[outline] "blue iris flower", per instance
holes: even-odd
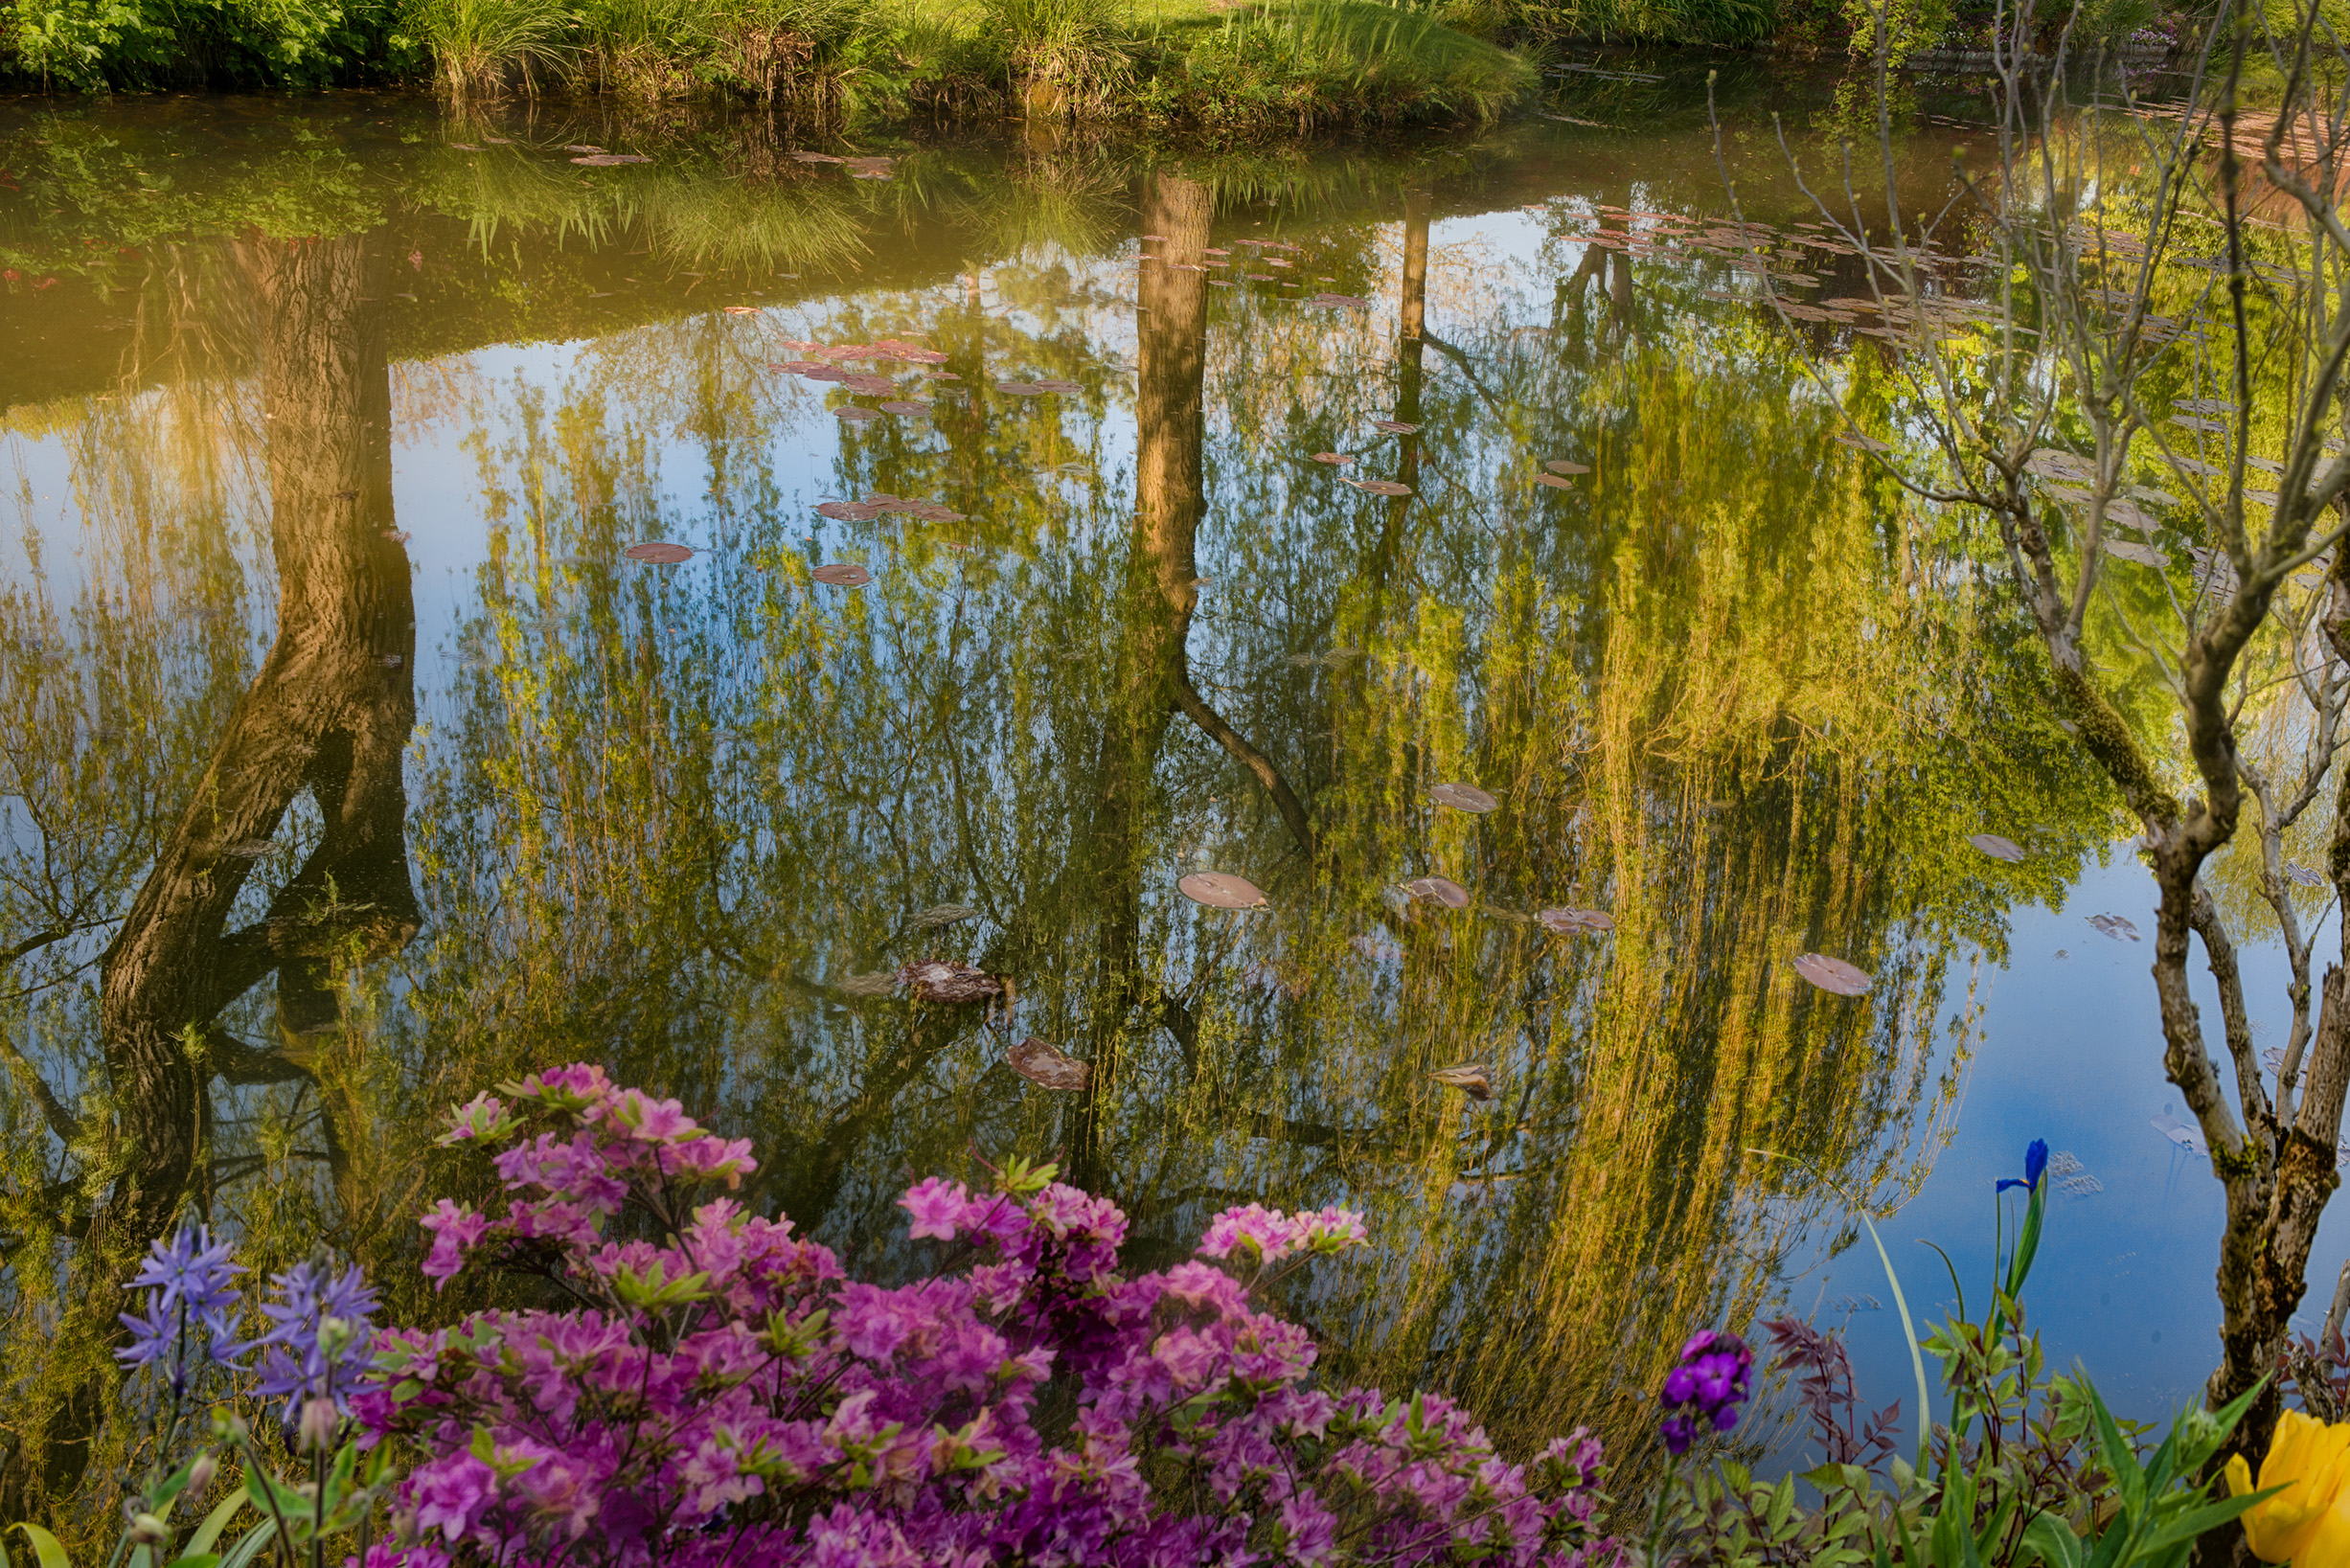
[[[1997,1183],[1996,1192],[2003,1192],[2011,1188],[2021,1188],[2029,1192],[2036,1190],[2047,1165],[2049,1150],[2045,1140],[2036,1139],[2027,1147],[2023,1177],[2002,1179]]]

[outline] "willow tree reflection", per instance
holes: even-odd
[[[1695,1320],[1766,1300],[1780,1249],[1822,1208],[1816,1173],[1884,1193],[1916,1178],[1973,1014],[1947,969],[1959,943],[2002,952],[2001,907],[2103,836],[2102,807],[2015,717],[2030,664],[1974,626],[1963,563],[1882,504],[1765,336],[1678,325],[1597,364],[1500,311],[1454,316],[1442,364],[1415,375],[1380,321],[1280,314],[1162,264],[1136,284],[1132,470],[1072,480],[1063,464],[1113,454],[1122,382],[1101,319],[1035,336],[961,300],[865,298],[856,332],[925,332],[971,392],[915,425],[846,437],[833,489],[947,500],[967,522],[824,524],[784,502],[766,431],[815,415],[806,386],[719,400],[752,423],[690,424],[719,485],[704,558],[672,570],[617,561],[621,543],[692,529],[658,502],[643,435],[677,407],[588,375],[505,428],[483,471],[502,523],[467,642],[474,658],[420,817],[439,926],[415,996],[417,1078],[435,1092],[580,1053],[724,1113],[766,1151],[762,1194],[867,1261],[912,1269],[890,1204],[908,1174],[1056,1148],[1137,1216],[1146,1254],[1178,1250],[1221,1203],[1352,1201],[1372,1211],[1379,1255],[1291,1303],[1332,1336],[1344,1371],[1469,1392],[1513,1434],[1586,1415],[1632,1432],[1654,1371]],[[1094,1089],[1073,1102],[1024,1085],[974,1013],[879,997],[874,977],[925,954],[968,959],[1018,979],[1017,1025],[1093,1061]],[[1400,412],[1425,421],[1411,498],[1363,497],[1301,455]],[[1178,260],[1220,237],[1214,186],[1161,171],[1140,193],[1145,227]],[[1989,811],[2049,835],[2037,870],[1995,875],[1964,843]],[[1268,912],[1196,910],[1171,884],[1199,864],[1248,874],[1272,894]],[[1816,947],[1880,972],[1868,1004],[1812,994],[1785,962]],[[1056,408],[993,395],[991,375],[1053,370],[1085,385]],[[1613,937],[1552,938],[1530,916],[1550,903],[1610,909]],[[1399,901],[1395,885],[1435,872],[1474,890],[1466,912]],[[1462,284],[1406,224],[1402,267],[1449,302]],[[1426,1075],[1466,1058],[1488,1062],[1500,1093],[1475,1105]],[[1440,780],[1479,782],[1506,803],[1480,820],[1428,803]],[[871,589],[823,589],[808,567],[847,556],[875,569]],[[1581,490],[1532,486],[1538,458],[1590,460]]]
[[[379,248],[357,239],[242,244],[235,260],[247,289],[277,593],[275,639],[171,808],[152,818],[151,857],[125,906],[86,922],[113,933],[96,957],[93,1082],[48,1084],[41,1064],[18,1058],[64,1157],[39,1181],[20,1163],[8,1194],[12,1329],[45,1341],[41,1356],[13,1355],[10,1444],[0,1475],[0,1512],[26,1517],[71,1490],[90,1459],[118,1335],[119,1280],[191,1202],[203,1214],[223,1206],[260,1236],[301,1228],[300,1209],[334,1211],[336,1235],[363,1234],[405,1194],[353,1150],[359,1066],[344,1057],[341,979],[347,967],[397,951],[420,923],[404,841],[402,757],[414,724],[414,620],[407,557],[392,526],[389,395]],[[301,1083],[319,1095],[314,1151],[256,1149],[215,1089]],[[316,808],[300,866],[274,888],[253,875],[304,790]],[[285,1188],[223,1192],[262,1166],[323,1164],[332,1202],[285,1205]],[[18,767],[19,802],[37,823],[134,804],[57,798],[69,780]],[[11,918],[34,924],[71,917],[39,907],[40,878],[11,875]],[[16,665],[18,677],[36,687],[72,667]],[[230,1011],[274,974],[273,1006]],[[84,651],[100,667],[125,655],[103,644]],[[101,579],[83,587],[95,610],[113,586]],[[41,850],[21,840],[11,848],[20,865]],[[148,623],[131,636],[150,643],[167,629]],[[231,1024],[261,1023],[259,1041]],[[67,730],[62,742],[103,741]]]

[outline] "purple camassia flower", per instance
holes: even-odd
[[[1197,1260],[1129,1279],[1118,1267],[1128,1219],[1109,1202],[1015,1165],[990,1193],[933,1177],[903,1194],[911,1238],[968,1243],[959,1271],[892,1288],[844,1279],[833,1253],[706,1189],[754,1170],[745,1146],[710,1137],[677,1109],[578,1066],[544,1074],[460,1109],[444,1142],[483,1144],[506,1185],[506,1202],[482,1215],[445,1202],[425,1217],[435,1278],[511,1259],[543,1270],[551,1251],[579,1310],[480,1311],[448,1329],[380,1334],[376,1380],[353,1401],[371,1441],[392,1441],[419,1459],[399,1490],[397,1540],[372,1551],[366,1567],[785,1564],[983,1568],[1013,1561],[1093,1565],[1487,1561],[1534,1568],[1615,1562],[1616,1547],[1591,1530],[1600,1447],[1579,1431],[1522,1466],[1501,1461],[1467,1412],[1433,1395],[1396,1401],[1366,1388],[1332,1395],[1312,1385],[1316,1348],[1305,1330],[1258,1309],[1249,1285],[1211,1260],[1233,1260],[1255,1281],[1276,1261],[1339,1251],[1363,1239],[1359,1217],[1336,1210],[1292,1216],[1252,1206],[1215,1216]],[[1048,1378],[1071,1390],[1075,1410],[1040,1431],[1034,1407]],[[660,1242],[604,1235],[622,1209],[652,1213]]]
[[[220,1348],[221,1358],[260,1352],[258,1393],[268,1398],[285,1398],[287,1424],[299,1420],[304,1405],[311,1399],[331,1400],[342,1410],[372,1369],[374,1330],[370,1321],[379,1302],[356,1265],[336,1276],[305,1262],[271,1279],[277,1299],[262,1301],[260,1308],[273,1326],[254,1341]]]
[[[1736,1334],[1709,1329],[1700,1331],[1684,1346],[1678,1363],[1666,1377],[1660,1401],[1667,1413],[1659,1429],[1669,1450],[1676,1458],[1685,1454],[1699,1433],[1706,1427],[1724,1434],[1735,1428],[1738,1404],[1748,1397],[1750,1373],[1754,1358],[1751,1349]]]
[[[119,1315],[132,1336],[130,1345],[115,1353],[132,1367],[165,1362],[164,1373],[174,1393],[184,1392],[191,1370],[234,1335],[233,1314],[242,1295],[230,1283],[243,1268],[234,1261],[232,1244],[212,1242],[208,1227],[182,1225],[168,1244],[160,1239],[151,1243],[149,1256],[125,1288],[150,1291],[144,1313]]]

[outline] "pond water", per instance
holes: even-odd
[[[154,1216],[189,1200],[283,1257],[323,1240],[374,1262],[397,1309],[429,1310],[409,1216],[469,1177],[430,1144],[439,1108],[533,1066],[591,1057],[757,1142],[753,1194],[877,1272],[921,1268],[892,1201],[912,1177],[1047,1153],[1133,1215],[1143,1261],[1175,1257],[1226,1204],[1359,1206],[1376,1241],[1289,1296],[1343,1375],[1451,1388],[1511,1441],[1583,1419],[1633,1453],[1661,1371],[1694,1328],[1787,1309],[1851,1326],[1865,1397],[1915,1403],[1888,1287],[1851,1205],[1870,1203],[1921,1316],[1952,1302],[1937,1241],[1978,1300],[1992,1247],[1993,1187],[2041,1136],[2065,1156],[2029,1301],[2056,1360],[2083,1359],[2117,1406],[2149,1417],[2191,1395],[2213,1361],[2219,1187],[2154,1121],[2181,1109],[2161,1075],[2149,945],[2088,916],[2154,924],[2129,826],[2056,727],[1993,546],[1957,519],[1925,517],[1844,443],[1834,402],[1882,409],[1900,355],[1850,256],[1817,245],[1768,118],[1815,165],[1840,124],[1830,86],[1748,73],[1726,82],[1720,162],[1700,70],[1574,78],[1543,117],[1482,135],[1287,152],[1175,153],[1033,132],[842,141],[767,122],[654,121],[538,106],[463,122],[403,97],[0,105],[1,704],[0,947],[14,948],[6,1003],[10,1332],[54,1335],[84,1171],[102,1169]],[[1905,207],[1942,199],[1976,98],[1926,97],[1900,131]],[[970,963],[1016,986],[1001,1009],[918,1002],[895,972],[923,959]],[[1758,240],[1791,284],[1823,389],[1755,298]],[[1024,1079],[1007,1055],[1031,1037],[1087,1069],[1076,1091]],[[1837,956],[1875,977],[1861,998],[1814,988],[1790,961]],[[1263,907],[1205,906],[1177,888],[1196,872],[1246,878]],[[2316,1249],[2314,1325],[2345,1248],[2338,1215]],[[2274,949],[2250,943],[2256,995],[2280,996]],[[1969,845],[1989,831],[2029,851],[2012,865]],[[1490,1099],[1430,1076],[1476,1063]]]

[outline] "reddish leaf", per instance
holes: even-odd
[[[846,587],[856,587],[868,584],[872,579],[870,573],[863,567],[853,563],[832,563],[814,567],[810,576],[818,582]]]
[[[631,545],[622,552],[628,558],[642,562],[668,564],[682,562],[690,558],[696,552],[691,548],[677,543],[653,541]]]
[[[1067,1057],[1052,1045],[1035,1037],[1028,1037],[1012,1046],[1007,1053],[1007,1060],[1015,1073],[1046,1089],[1063,1092],[1080,1092],[1087,1087],[1090,1077],[1089,1065]]]

